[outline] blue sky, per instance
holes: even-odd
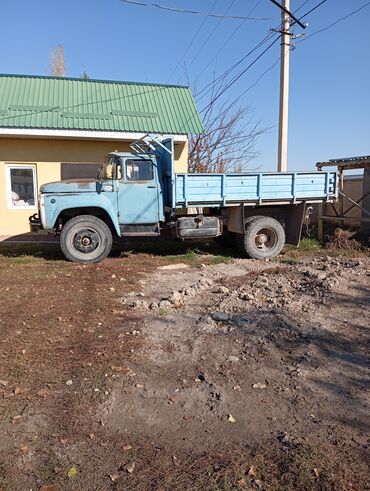
[[[181,62],[170,82],[187,84],[183,66],[185,62],[190,80],[200,88],[239,59],[264,37],[270,28],[279,25],[280,12],[269,0],[157,0],[160,4],[187,9],[209,11],[213,4],[213,13],[223,14],[228,8],[228,15],[247,15],[255,5],[253,16],[272,19],[267,21],[247,21],[207,18],[185,57],[184,52],[205,18],[201,16],[167,12],[157,9],[125,4],[117,0],[65,0],[61,2],[50,0],[14,0],[1,3],[2,41],[0,45],[0,73],[49,74],[49,49],[59,44],[64,46],[67,71],[68,76],[79,77],[85,69],[90,78],[167,83],[177,64]],[[370,154],[370,42],[368,34],[370,18],[370,5],[359,13],[324,32],[297,44],[291,56],[289,131],[289,170],[309,170],[320,159]],[[274,170],[276,166],[279,89],[279,63],[240,99],[243,104],[253,108],[255,119],[271,129],[259,138],[256,149],[261,153],[256,162],[262,170]],[[329,24],[366,3],[366,0],[329,0],[304,20],[308,22],[307,35]],[[227,93],[231,99],[237,97],[277,60],[281,48],[277,42]],[[317,4],[319,0],[310,0],[298,11],[301,15]],[[291,11],[297,10],[305,0],[291,0]],[[215,58],[217,52],[235,31],[235,35]],[[253,61],[251,56],[239,68],[243,68]],[[199,110],[207,101],[200,100]],[[302,29],[296,28],[295,33],[301,33]]]

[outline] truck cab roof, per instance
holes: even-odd
[[[126,152],[122,152],[115,151],[111,152],[108,152],[107,155],[121,157],[119,158],[126,157],[145,158],[150,158],[151,154],[147,153]]]

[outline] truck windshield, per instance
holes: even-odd
[[[121,159],[116,156],[107,156],[102,167],[101,168],[98,175],[98,178],[103,179],[121,179],[122,175],[121,170]]]

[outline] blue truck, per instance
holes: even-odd
[[[235,238],[235,243],[246,256],[257,259],[265,259],[278,255],[285,244],[299,245],[303,225],[311,204],[336,201],[338,193],[338,177],[336,172],[242,173],[218,174],[197,174],[175,173],[173,141],[169,138],[162,140],[147,134],[143,139],[133,144],[131,153],[112,152],[107,155],[96,179],[79,179],[48,183],[41,186],[39,198],[39,214],[30,217],[31,230],[42,229],[60,235],[60,246],[66,258],[72,261],[87,263],[98,263],[110,254],[114,237],[143,237],[172,236],[182,240],[189,239],[215,238],[219,240]]]

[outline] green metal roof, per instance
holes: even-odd
[[[203,126],[192,95],[188,87],[181,86],[140,83],[48,77],[44,76],[0,75],[0,127],[50,129],[70,129],[106,131],[148,132],[159,133],[184,134],[203,132]]]

